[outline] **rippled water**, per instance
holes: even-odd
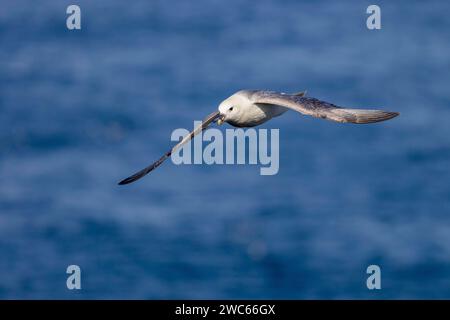
[[[365,26],[367,1],[330,2],[270,1],[109,1],[104,3],[78,0],[82,13],[82,31],[67,31],[65,24],[67,6],[73,2],[45,0],[35,4],[22,0],[9,3],[0,14],[0,298],[450,298],[450,94],[450,37],[449,2],[378,1],[382,11],[382,30],[370,32]],[[400,117],[384,123],[365,126],[343,125],[287,113],[261,127],[280,128],[280,172],[274,176],[260,176],[256,166],[176,166],[168,162],[137,184],[119,188],[116,182],[159,157],[169,146],[172,129],[187,128],[217,107],[219,102],[242,87],[295,92],[307,89],[309,95],[344,106],[381,107],[402,112]],[[366,290],[366,267],[372,263],[382,266],[382,291]],[[82,268],[82,290],[75,292],[66,289],[67,265],[76,264]]]

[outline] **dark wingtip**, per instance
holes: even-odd
[[[149,171],[144,171],[145,169],[141,171],[125,179],[124,179],[117,184],[120,185],[124,185],[129,184],[141,178],[147,174],[148,172]]]
[[[120,185],[124,185],[129,184],[139,179],[145,175],[146,174],[145,169],[131,176],[124,179],[117,184]]]
[[[399,112],[395,112],[379,110],[358,110],[356,113],[356,118],[353,120],[349,121],[355,123],[360,124],[364,124],[375,123],[385,121],[396,117],[400,114]]]
[[[131,178],[133,177],[129,177],[129,178],[124,179],[119,182],[118,185],[125,185],[130,183],[134,181],[135,180]]]
[[[145,168],[131,176],[119,182],[118,185],[123,185],[128,184],[140,179],[159,166],[163,162],[171,155],[171,151],[170,151],[165,154],[158,160],[149,166]]]
[[[386,112],[386,116],[384,120],[388,120],[396,117],[400,115],[400,113],[398,112]]]

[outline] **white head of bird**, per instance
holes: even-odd
[[[218,109],[220,114],[220,118],[217,122],[220,126],[224,121],[235,127],[252,127],[263,123],[276,116],[280,115],[286,111],[286,108],[278,106],[255,103],[252,99],[252,95],[253,91],[247,90],[241,90],[226,99],[219,105]]]
[[[250,105],[251,103],[249,99],[246,96],[242,95],[239,92],[226,99],[220,104],[218,108],[220,115],[220,117],[217,123],[220,125],[224,122],[227,122],[233,125],[239,123],[242,117],[247,105]]]

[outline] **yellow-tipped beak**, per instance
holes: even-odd
[[[218,125],[222,125],[224,122],[224,116],[222,116],[218,119],[217,123]]]

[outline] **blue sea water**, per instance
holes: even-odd
[[[450,298],[450,38],[449,1],[377,1],[382,13],[382,30],[369,31],[366,27],[366,9],[372,1],[249,1],[239,0],[159,1],[28,1],[2,1],[0,23],[0,298],[48,299],[111,298],[117,299],[230,298],[348,299]],[[344,125],[306,117],[290,112],[261,126],[265,128],[280,128],[280,172],[275,176],[261,176],[257,167],[249,165],[174,165],[169,161],[141,181],[122,188],[116,182],[153,161],[169,149],[172,129],[193,127],[193,122],[212,112],[223,99],[242,88],[297,92],[307,89],[309,95],[347,107],[378,107],[401,112],[400,118],[368,126]],[[82,30],[69,32],[66,27],[66,7],[78,3],[82,13]],[[383,289],[371,291],[366,288],[366,268],[373,263],[381,267]],[[73,263],[82,269],[82,289],[71,291],[66,288],[66,268]]]

